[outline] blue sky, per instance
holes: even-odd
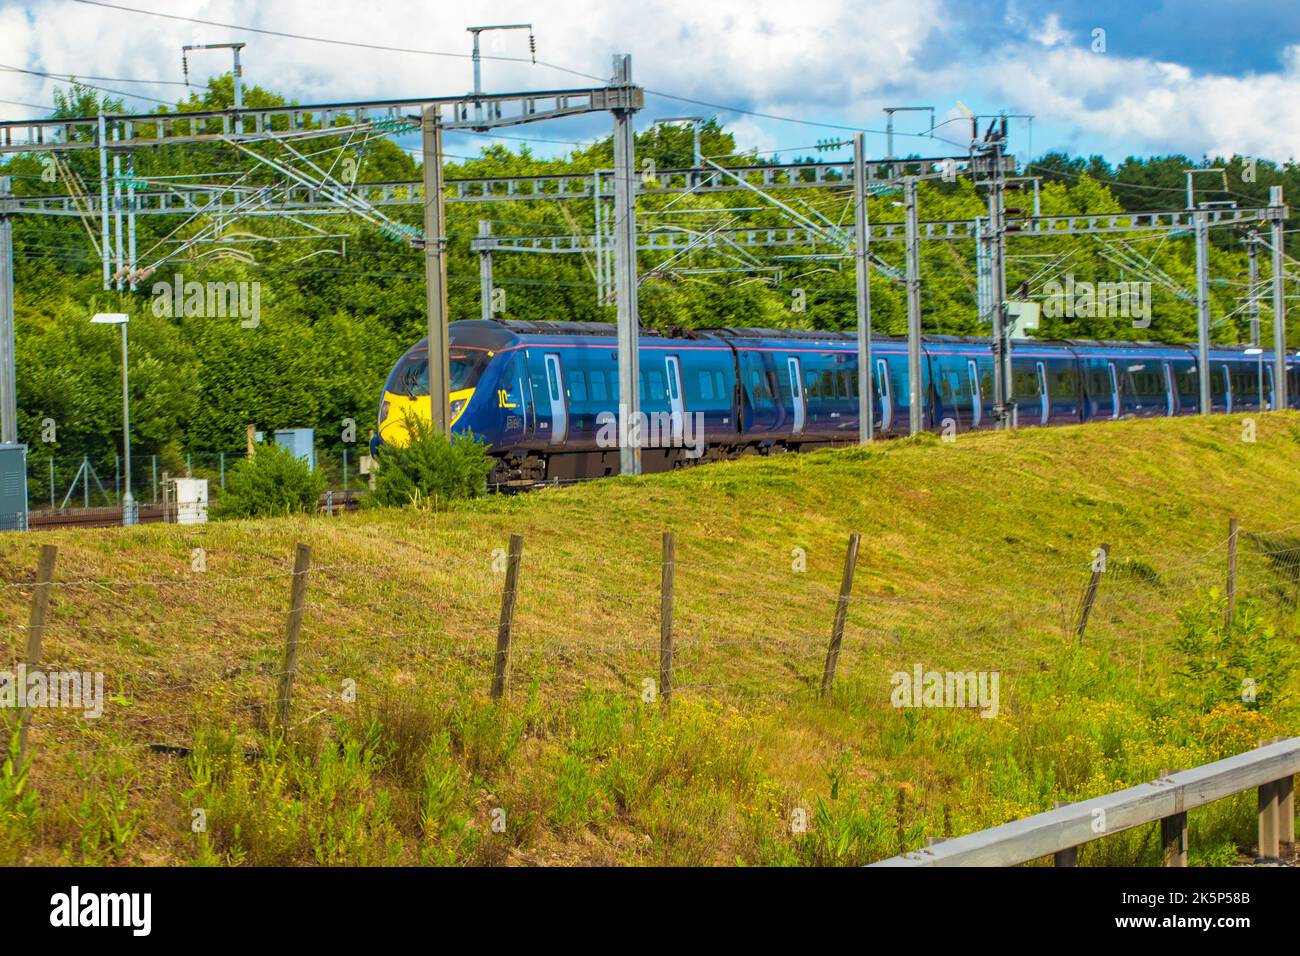
[[[954,2],[950,0],[820,0],[815,4],[745,0],[667,0],[627,5],[600,0],[506,0],[461,6],[416,0],[276,0],[122,0],[121,5],[244,26],[417,49],[425,53],[395,53],[247,33],[64,0],[0,0],[0,66],[110,78],[101,85],[138,94],[131,105],[145,111],[151,97],[172,100],[181,93],[180,45],[244,39],[246,79],[310,103],[445,94],[468,90],[471,77],[467,60],[433,53],[469,53],[466,25],[532,21],[541,65],[488,59],[483,68],[489,90],[559,88],[594,83],[578,74],[606,77],[613,52],[632,52],[635,80],[653,91],[637,124],[684,113],[717,114],[737,131],[740,145],[792,157],[843,126],[868,129],[869,152],[883,154],[884,105],[933,105],[944,133],[961,142],[966,128],[958,101],[981,113],[1003,110],[1035,116],[1013,124],[1013,146],[1022,156],[1057,149],[1112,158],[1179,152],[1195,156],[1231,153],[1285,160],[1300,154],[1300,3],[1259,0],[1248,2]],[[0,70],[0,116],[23,119],[52,101],[53,80]],[[607,130],[607,120],[592,118],[508,131],[545,153],[560,152]],[[920,117],[899,116],[899,149],[931,154],[955,149],[952,144],[903,135],[926,125]],[[487,55],[527,58],[527,39],[521,34],[488,34]],[[192,57],[192,79],[229,68],[225,53]],[[448,150],[470,155],[489,137],[449,137]],[[1095,30],[1104,30],[1104,49],[1096,49]]]

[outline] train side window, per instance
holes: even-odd
[[[548,362],[546,366],[546,370],[548,386],[548,393],[552,401],[559,401],[561,397],[560,390],[560,386],[557,377],[556,368],[558,364],[558,356],[554,364]]]
[[[530,365],[529,372],[531,383],[531,389],[536,401],[540,407],[544,408],[550,394],[550,389],[545,364],[541,367],[534,367]]]
[[[528,401],[526,380],[528,376],[526,363],[522,353],[516,353],[509,369],[502,377],[502,388],[505,393],[505,407],[513,409],[518,408],[522,414],[526,415]]]
[[[1077,381],[1073,368],[1066,367],[1057,369],[1051,379],[1051,387],[1050,396],[1053,400],[1062,401],[1075,399],[1077,394]]]
[[[788,367],[782,367],[778,366],[776,370],[776,393],[784,405],[793,401],[793,386],[791,381]],[[788,363],[788,356],[786,360]]]
[[[571,400],[576,403],[585,403],[587,400],[587,395],[586,374],[584,370],[578,369],[574,369],[570,371],[568,378],[568,384]]]
[[[713,379],[711,374],[708,370],[703,370],[698,373],[698,378],[700,393],[700,398],[704,401],[710,401],[714,398]]]
[[[664,375],[662,371],[655,368],[647,369],[643,374],[648,388],[650,400],[657,402],[664,402],[666,397]]]

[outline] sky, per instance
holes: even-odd
[[[305,103],[454,95],[471,89],[470,25],[532,22],[538,63],[531,63],[526,32],[484,33],[483,88],[492,92],[599,86],[609,77],[614,53],[631,53],[634,81],[648,90],[638,130],[661,118],[688,115],[716,116],[737,134],[738,146],[788,159],[865,129],[869,156],[885,156],[885,106],[933,106],[936,128],[931,136],[928,112],[897,114],[896,152],[934,156],[965,152],[970,129],[965,111],[1012,114],[1010,146],[1022,160],[1053,150],[1120,160],[1129,155],[1250,156],[1284,161],[1300,156],[1300,7],[1298,0],[1092,0],[1085,2],[914,0],[819,0],[815,3],[763,0],[645,0],[631,5],[609,0],[481,0],[465,5],[414,0],[173,0],[125,0],[97,5],[76,0],[0,0],[0,119],[40,117],[62,82],[5,68],[108,79],[87,81],[132,95],[127,104],[141,113],[182,96],[182,45],[243,40],[244,80]],[[540,155],[564,153],[609,131],[608,116],[592,116],[504,130],[512,147],[524,139]],[[228,50],[191,53],[190,82],[230,70]],[[472,156],[495,136],[448,135],[447,153]],[[400,52],[245,32],[235,26],[404,49]],[[215,27],[131,11],[159,12],[227,24]]]

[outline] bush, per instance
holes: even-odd
[[[282,446],[269,443],[257,446],[254,458],[239,460],[229,472],[226,490],[214,506],[214,516],[220,519],[275,516],[297,513],[314,513],[327,482],[323,474]]]
[[[1225,623],[1226,599],[1217,589],[1211,589],[1207,595],[1183,608],[1179,614],[1181,628],[1174,645],[1184,660],[1178,672],[1186,700],[1199,710],[1207,713],[1224,704],[1240,700],[1248,709],[1267,709],[1284,702],[1288,683],[1294,664],[1292,652],[1273,626],[1265,622],[1256,603],[1248,600],[1237,604],[1231,628]]]
[[[449,438],[435,432],[427,420],[408,415],[405,421],[409,439],[405,446],[386,444],[378,449],[378,467],[372,499],[378,505],[440,507],[453,500],[476,497],[486,491],[486,479],[493,466],[486,444],[472,435],[455,433]]]

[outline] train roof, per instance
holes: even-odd
[[[804,329],[783,329],[748,327],[724,327],[689,329],[674,327],[662,329],[641,327],[640,337],[660,339],[666,338],[743,340],[784,339],[790,340],[851,343],[857,340],[857,331]],[[569,336],[615,336],[617,331],[615,323],[584,321],[531,321],[506,319],[456,321],[454,325],[465,331],[473,330],[504,345],[510,337],[524,335]],[[1026,338],[1013,341],[1021,347],[1067,347],[1083,349],[1136,351],[1166,349],[1194,350],[1193,344],[1143,341],[1080,339],[1046,339]],[[922,335],[923,342],[986,345],[989,337],[942,334]],[[1211,351],[1244,353],[1250,346],[1231,344],[1210,344]],[[904,341],[906,337],[873,333],[873,341]],[[416,349],[425,344],[423,339]]]

